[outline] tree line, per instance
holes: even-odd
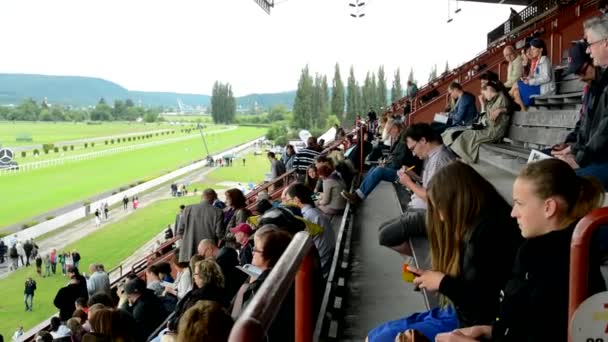
[[[363,85],[360,85],[355,76],[354,67],[350,67],[346,88],[342,80],[339,64],[336,62],[331,90],[328,86],[327,76],[318,74],[311,75],[308,65],[303,68],[299,80],[293,110],[294,114],[290,125],[296,129],[323,130],[338,122],[348,125],[352,124],[358,115],[363,115],[370,111],[381,112],[389,104],[404,96],[404,89],[401,83],[399,68],[394,74],[392,86],[389,93],[384,67],[380,66],[377,72],[367,72]],[[413,75],[413,70],[410,70],[408,80],[415,82]]]
[[[221,124],[232,123],[235,121],[236,111],[236,101],[230,83],[223,83],[216,81],[213,86],[211,101],[211,113],[214,123],[223,123]]]
[[[162,108],[145,108],[135,106],[131,99],[124,100],[115,100],[112,106],[108,105],[104,98],[100,99],[95,107],[86,109],[65,107],[58,105],[50,105],[43,101],[39,104],[33,99],[29,98],[23,100],[19,105],[12,107],[0,106],[0,120],[19,121],[71,121],[80,122],[89,120],[94,121],[135,121],[141,118],[147,122],[152,122],[159,121]]]

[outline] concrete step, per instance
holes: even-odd
[[[573,110],[537,110],[535,111],[523,112],[519,111],[514,113],[512,119],[512,125],[525,126],[538,126],[547,127],[568,128],[572,129],[574,128],[579,117],[579,111]]]
[[[480,161],[484,162],[490,165],[508,172],[514,175],[517,175],[525,165],[529,156],[529,150],[526,149],[505,144],[481,144],[479,157]]]
[[[512,204],[512,189],[513,183],[516,177],[513,173],[505,171],[505,170],[485,161],[481,161],[478,163],[472,165],[474,169],[478,172],[487,180],[491,183],[508,203]]]

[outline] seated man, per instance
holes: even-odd
[[[494,81],[489,81],[482,87],[482,93],[484,97],[482,104],[482,114],[478,123],[474,125],[473,129],[464,130],[453,142],[449,131],[444,132],[442,136],[443,140],[451,149],[455,153],[463,160],[468,163],[476,163],[478,159],[480,145],[483,143],[496,141],[504,136],[508,128],[510,116],[510,100],[501,91],[502,85]]]
[[[608,110],[605,104],[608,97],[606,93],[606,86],[608,82],[608,73],[604,72],[600,77],[601,70],[593,68],[588,61],[575,70],[582,80],[587,81],[590,85],[584,96],[581,119],[575,130],[576,134],[576,141],[568,145],[555,146],[552,154],[557,158],[564,160],[575,169],[578,175],[595,177],[603,183],[604,189],[608,189],[608,160],[606,152],[608,148]],[[587,49],[591,49],[594,62],[597,66],[608,66],[608,58],[601,60],[603,54],[592,51],[596,49],[608,49],[603,46],[596,47],[592,45]],[[597,39],[592,29],[586,29],[587,39]],[[577,58],[570,58],[574,62]],[[568,71],[572,71],[570,65]],[[571,54],[575,51],[573,47]],[[584,48],[580,45],[579,49]]]
[[[475,103],[475,97],[471,93],[465,92],[460,84],[455,81],[448,86],[448,91],[450,98],[456,100],[454,109],[448,113],[448,119],[447,123],[441,123],[437,122],[433,123],[433,128],[439,133],[443,133],[447,128],[454,127],[471,125],[477,116],[477,111]]]
[[[340,194],[352,204],[357,204],[366,198],[381,181],[395,182],[397,179],[397,172],[399,168],[405,165],[408,167],[413,166],[418,166],[414,169],[419,170],[420,161],[416,159],[406,147],[405,140],[410,129],[405,132],[405,134],[401,134],[402,129],[402,125],[396,124],[390,129],[389,134],[394,137],[399,137],[391,147],[390,156],[390,161],[385,165],[381,165],[370,170],[363,180],[359,189],[352,193],[344,191]]]
[[[426,189],[429,182],[435,173],[455,159],[453,153],[441,143],[441,139],[428,124],[420,123],[409,127],[405,134],[408,148],[416,156],[424,161],[421,184],[417,183],[405,170],[399,172],[399,182],[413,192],[407,208],[401,216],[388,221],[382,224],[379,229],[379,243],[384,246],[392,248],[402,255],[412,255],[409,245],[409,238],[415,236],[426,236],[426,230],[425,222],[427,205],[427,196]]]

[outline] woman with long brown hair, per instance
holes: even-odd
[[[247,208],[247,200],[242,191],[233,187],[225,192],[226,200],[226,204],[228,208],[225,212],[224,216],[224,220],[226,225],[227,230],[234,227],[240,223],[245,223],[248,217],[251,216],[251,212]]]
[[[547,159],[527,165],[517,178],[513,186],[513,195],[514,205],[511,215],[517,219],[522,236],[526,239],[518,250],[511,277],[504,288],[500,311],[492,325],[479,325],[439,335],[437,342],[472,341],[478,340],[503,342],[536,341],[567,342],[568,338],[568,310],[569,288],[570,244],[574,228],[578,221],[593,209],[602,205],[604,192],[602,186],[598,181],[578,176],[565,162],[555,159]],[[589,268],[589,291],[590,295],[606,290],[599,266],[599,261],[592,258]]]
[[[430,181],[428,191],[427,231],[431,250],[432,270],[408,269],[416,275],[414,283],[428,291],[441,293],[443,300],[443,306],[429,311],[386,323],[369,332],[369,341],[393,341],[398,334],[406,330],[416,330],[432,341],[438,333],[450,331],[458,327],[475,325],[479,322],[491,322],[495,319],[499,305],[498,293],[510,276],[510,270],[521,239],[514,220],[509,217],[510,207],[493,186],[471,167],[461,162],[453,162],[438,171]]]

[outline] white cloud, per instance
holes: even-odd
[[[390,88],[393,71],[400,66],[403,79],[412,66],[420,83],[425,83],[431,66],[436,63],[441,73],[447,58],[451,67],[467,61],[485,48],[486,34],[509,17],[509,6],[461,2],[462,13],[454,15],[455,3],[451,4],[454,21],[447,25],[447,0],[370,0],[365,10],[366,16],[357,20],[350,16],[349,0],[290,0],[277,4],[269,17],[253,0],[129,0],[125,1],[113,0],[20,0],[0,2],[0,27],[3,48],[0,54],[0,72],[11,72],[93,76],[111,80],[132,90],[146,90],[209,93],[215,79],[231,82],[238,96],[254,92],[271,92],[295,89],[301,68],[308,63],[313,72],[326,73],[331,82],[334,64],[339,61],[344,82],[352,63],[359,79],[363,80],[365,71],[377,70],[379,64],[384,64]]]

